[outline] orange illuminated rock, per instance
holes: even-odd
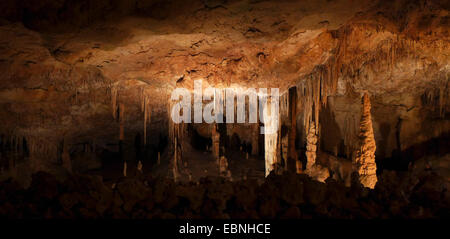
[[[360,142],[359,149],[357,150],[354,162],[356,171],[359,175],[359,179],[362,185],[369,188],[374,188],[377,182],[376,169],[377,169],[375,161],[376,142],[375,142],[371,116],[371,105],[369,97],[366,92],[363,97],[363,110],[361,119],[360,124],[360,129],[359,138]]]

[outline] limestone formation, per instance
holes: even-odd
[[[258,155],[259,153],[259,137],[260,133],[259,129],[259,125],[260,124],[256,123],[252,125],[252,130],[251,143],[252,149],[251,154],[254,155]]]
[[[125,160],[123,163],[123,176],[126,177],[127,175],[127,163]]]
[[[311,168],[307,169],[305,173],[306,173],[312,178],[317,181],[322,182],[324,183],[326,179],[327,179],[330,177],[330,173],[329,169],[318,164],[314,165]]]
[[[225,175],[228,170],[228,161],[225,156],[221,156],[219,162],[219,171],[220,175]]]
[[[119,106],[119,125],[120,129],[119,136],[119,140],[122,141],[124,140],[124,129],[125,121],[124,117],[125,105],[122,103],[120,103]]]
[[[320,182],[325,182],[326,179],[330,176],[329,169],[318,164],[316,164],[317,150],[317,145],[318,137],[316,133],[316,124],[311,123],[309,127],[309,130],[306,138],[307,146],[306,150],[307,150],[305,154],[307,159],[306,169],[305,173],[312,177],[314,179]]]
[[[11,181],[30,181],[33,173],[43,171],[73,180],[79,174],[109,174],[118,187],[113,191],[116,205],[74,202],[87,199],[79,195],[59,195],[53,198],[46,196],[45,205],[57,205],[48,210],[44,207],[31,205],[8,205],[10,201],[23,202],[48,191],[36,188],[25,194],[10,192],[9,187],[0,187],[0,213],[35,216],[55,214],[60,216],[73,215],[68,204],[75,204],[74,215],[145,217],[171,216],[175,213],[223,215],[240,218],[242,212],[255,217],[273,217],[282,215],[335,214],[356,217],[388,209],[387,215],[411,215],[403,197],[409,198],[413,209],[421,207],[425,195],[408,195],[412,189],[401,192],[394,186],[386,192],[378,186],[386,185],[376,169],[406,171],[409,165],[426,156],[436,156],[436,164],[442,164],[440,157],[448,152],[450,126],[449,9],[447,1],[433,0],[320,0],[229,0],[165,0],[34,0],[3,0],[0,4],[0,172],[0,180],[12,176]],[[139,202],[134,209],[117,192],[123,181],[133,181],[132,173],[141,169],[144,161],[150,177],[165,175],[169,181],[201,180],[203,176],[225,181],[217,174],[239,176],[248,171],[247,181],[267,181],[275,184],[264,184],[254,200],[247,200],[247,195],[233,198],[224,211],[220,192],[197,193],[206,202],[193,209],[189,208],[195,200],[185,200],[177,194],[180,185],[150,189],[159,202]],[[279,135],[260,135],[261,89],[278,89],[281,93]],[[214,102],[214,115],[233,122],[199,122],[194,105],[198,96],[195,86],[199,79],[203,81],[202,91],[214,87],[214,100],[203,94],[200,104],[204,111],[207,102]],[[360,189],[359,183],[376,190],[361,189],[379,197],[373,202],[361,194],[349,201],[347,195]],[[235,92],[244,102],[237,100],[223,106],[220,99]],[[172,110],[178,108],[184,122],[175,124]],[[327,185],[310,182],[310,178],[323,182],[331,173],[336,182],[327,179]],[[434,213],[434,208],[424,205],[419,214]],[[356,183],[350,188],[338,188],[342,181]],[[120,157],[118,168],[109,163],[99,164]],[[432,164],[416,174],[428,173],[437,166]],[[224,167],[220,156],[227,156],[231,167]],[[364,91],[371,94],[363,98],[363,113],[361,118],[361,95]],[[385,195],[392,195],[393,203],[383,202]],[[348,205],[351,210],[339,210],[340,203]],[[245,89],[256,89],[257,94],[243,93]],[[413,188],[427,190],[427,182]],[[60,196],[65,212],[58,212]],[[329,152],[337,156],[324,163]],[[131,170],[127,172],[128,158],[133,160]],[[283,175],[265,178],[271,171]],[[95,203],[104,198],[92,193]],[[232,184],[225,182],[217,191],[227,188]],[[334,190],[342,190],[344,198],[336,195]],[[430,197],[439,199],[447,190]],[[298,153],[306,146],[306,158]],[[249,111],[258,113],[257,121]],[[324,196],[334,202],[325,204]],[[234,109],[234,116],[224,110]],[[360,208],[364,212],[350,215]],[[256,100],[257,110],[251,110]],[[172,98],[182,91],[177,100]],[[300,187],[294,182],[305,182]],[[290,191],[277,188],[295,188]],[[292,176],[295,180],[283,180]],[[160,166],[150,167],[153,162]]]
[[[296,168],[296,173],[299,174],[303,173],[303,164],[300,160],[296,160],[295,163],[295,168],[296,166],[295,170]]]
[[[274,170],[276,165],[278,161],[277,157],[278,139],[278,135],[279,131],[277,130],[279,119],[274,117],[279,117],[279,113],[278,115],[273,114],[271,111],[278,108],[278,106],[272,107],[274,104],[278,104],[278,100],[269,99],[264,107],[264,129],[265,131],[264,136],[265,148],[264,146],[265,154],[265,176],[267,177],[270,173],[270,172]]]
[[[284,162],[284,171],[287,171],[288,169],[288,134],[287,134],[281,138],[281,143],[282,158]]]
[[[354,161],[356,172],[358,173],[361,184],[369,188],[374,188],[377,182],[376,170],[377,170],[375,159],[376,143],[374,138],[374,134],[372,125],[371,112],[371,105],[369,96],[366,92],[363,97],[363,103],[362,114],[360,124],[359,143],[359,147],[356,153]]]
[[[315,165],[316,161],[317,141],[318,141],[316,133],[315,124],[310,124],[309,132],[308,132],[306,140],[307,141],[306,152],[307,161],[306,168],[307,170],[312,168]]]
[[[214,158],[216,159],[219,164],[220,150],[220,134],[217,129],[217,125],[215,124],[213,125],[212,134],[212,149]]]
[[[143,169],[143,165],[141,161],[139,159],[137,166],[137,171],[140,173],[144,172],[142,171]]]

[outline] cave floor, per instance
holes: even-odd
[[[188,146],[183,155],[183,161],[179,166],[180,175],[179,178],[180,181],[198,181],[202,178],[207,177],[219,177],[219,167],[211,152],[198,150]],[[231,177],[233,181],[238,181],[244,178],[251,179],[262,182],[264,179],[264,160],[257,156],[249,156],[247,160],[245,152],[235,151],[231,151],[227,153],[229,169],[231,172]],[[145,159],[142,161],[143,167],[143,173],[155,177],[172,177],[170,165],[169,164],[172,159],[168,152],[164,152],[161,156],[161,162],[158,166],[156,159]],[[116,159],[112,159],[105,163],[106,159],[103,164],[102,168],[88,172],[92,175],[100,175],[105,183],[112,183],[123,176],[123,161]],[[137,167],[138,161],[132,153],[127,155],[127,176],[133,176],[137,174]]]

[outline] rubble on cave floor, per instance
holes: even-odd
[[[304,174],[299,175],[287,173],[280,175],[271,174],[262,185],[253,180],[244,180],[232,182],[219,177],[203,177],[198,183],[188,182],[175,183],[171,180],[144,175],[119,178],[112,187],[104,184],[100,176],[72,175],[63,182],[48,173],[41,172],[35,173],[30,188],[24,189],[11,180],[0,182],[0,218],[7,218],[215,218],[391,218],[447,218],[450,214],[450,194],[445,186],[444,179],[432,171],[427,170],[415,175],[405,172],[386,171],[379,176],[379,181],[373,190],[364,187],[360,184],[356,174],[351,187],[347,187],[342,183],[329,179],[324,183],[317,182]]]

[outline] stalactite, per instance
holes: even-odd
[[[145,88],[142,88],[141,91],[141,100],[140,98],[141,106],[141,111],[143,112],[144,116],[143,125],[144,145],[148,144],[147,143],[147,123],[148,125],[151,121],[151,116],[150,99],[149,95],[146,93]],[[170,108],[169,111],[169,117],[170,115]]]
[[[371,106],[369,97],[366,92],[363,97],[363,110],[360,123],[359,144],[359,149],[357,150],[354,162],[356,171],[359,175],[359,179],[361,183],[366,187],[370,188],[374,188],[377,182],[375,156],[376,146],[372,124],[371,115]]]
[[[41,128],[36,128],[33,130],[24,130],[18,133],[20,136],[16,138],[24,138],[27,142],[27,146],[29,155],[30,165],[31,170],[34,172],[45,169],[45,164],[54,164],[58,163],[59,154],[58,153],[58,145],[57,140],[50,140],[45,138],[38,135],[37,132],[40,132]],[[15,147],[13,144],[11,147]],[[10,148],[13,150],[15,148]]]
[[[219,159],[220,139],[220,134],[217,129],[217,124],[213,124],[212,129],[212,150],[214,159],[219,163]]]
[[[147,112],[147,106],[146,102],[147,104],[145,97],[144,98],[143,102],[144,108],[144,122],[143,120],[144,128],[144,134],[143,132],[144,138],[144,145],[146,145],[147,135],[147,115],[148,117]]]
[[[119,136],[119,140],[122,141],[124,140],[124,117],[125,105],[122,103],[120,103],[119,106],[119,123],[120,129]]]
[[[178,162],[179,155],[178,148],[178,139],[179,138],[175,137],[174,146],[175,147],[174,152],[174,158],[172,164],[172,169],[173,179],[176,183],[177,182],[179,177]]]
[[[112,112],[113,118],[116,119],[117,113],[117,96],[118,92],[116,87],[112,86],[114,87],[111,87],[111,96]]]

